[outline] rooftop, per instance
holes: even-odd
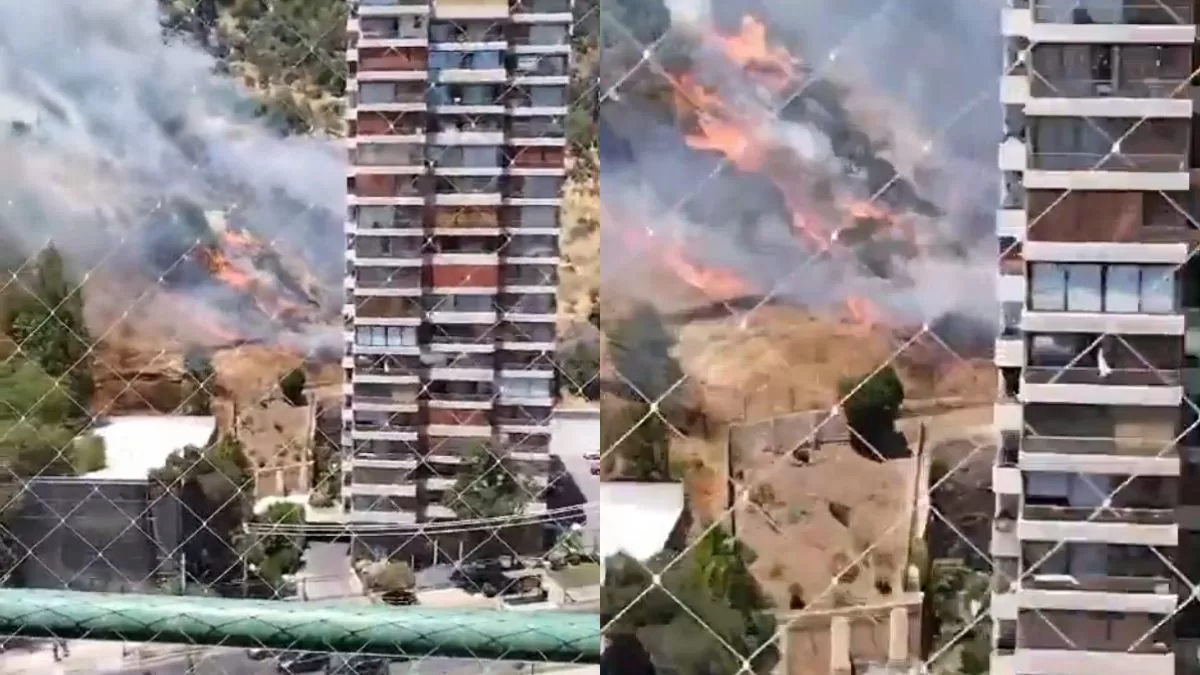
[[[640,561],[645,561],[662,550],[683,513],[685,503],[683,483],[659,482],[655,483],[620,481],[600,482],[600,504],[601,520],[600,553],[602,561],[617,553],[624,553]]]
[[[186,416],[146,416],[112,417],[92,432],[104,440],[106,457],[106,468],[86,474],[85,478],[103,480],[144,480],[152,470],[162,467],[172,453],[188,445],[203,447],[210,443],[216,431],[216,417]]]

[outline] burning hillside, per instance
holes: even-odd
[[[342,271],[345,151],[319,135],[288,135],[262,116],[249,90],[224,72],[204,48],[181,35],[165,36],[157,3],[134,1],[99,5],[81,0],[65,0],[44,6],[0,1],[0,153],[7,159],[0,169],[0,235],[24,258],[53,242],[85,283],[98,338],[114,322],[138,314],[137,331],[190,347],[259,342],[306,352],[335,333]],[[205,208],[228,213],[228,222],[206,220]]]
[[[602,110],[602,194],[605,229],[604,293],[639,295],[645,283],[629,284],[631,258],[669,273],[681,285],[699,293],[707,306],[747,307],[769,302],[851,317],[857,322],[920,325],[950,312],[970,313],[979,320],[991,320],[988,308],[965,303],[954,291],[991,272],[985,262],[995,254],[972,255],[960,223],[923,194],[921,165],[937,160],[932,156],[892,161],[894,136],[921,137],[917,129],[875,128],[878,122],[848,110],[845,89],[821,68],[811,66],[770,33],[765,20],[747,13],[729,25],[696,22],[672,25],[671,44],[652,53],[615,48],[605,68],[609,93]],[[916,166],[903,175],[896,165]],[[639,298],[662,306],[658,298]]]

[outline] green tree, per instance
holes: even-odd
[[[899,415],[905,396],[904,387],[895,369],[889,365],[867,376],[843,379],[839,384],[839,394],[843,402],[842,409],[848,426],[856,432],[863,442],[875,447],[895,431],[895,422]]]
[[[665,551],[643,565],[621,553],[606,560],[606,576],[601,599],[601,622],[610,645],[604,659],[619,673],[671,673],[675,675],[716,675],[738,672],[744,660],[749,658],[755,673],[768,673],[779,659],[771,642],[776,626],[763,594],[738,554],[746,553],[735,545],[726,545],[719,537],[706,555]],[[662,583],[653,584],[656,573]]]
[[[235,437],[226,436],[207,448],[187,446],[169,457],[164,467],[152,472],[151,478],[157,492],[180,500],[184,507],[185,517],[196,530],[189,538],[184,552],[189,566],[188,574],[204,583],[214,583],[228,580],[241,571],[241,564],[235,548],[244,523],[252,516],[253,478],[249,461],[240,442]]]
[[[412,591],[416,584],[416,577],[407,563],[396,561],[391,561],[376,566],[368,575],[368,585],[371,590],[382,593],[392,593]]]
[[[932,562],[925,589],[930,599],[933,646],[934,651],[947,651],[950,658],[957,657],[958,665],[956,672],[962,675],[982,675],[988,672],[990,665],[991,639],[991,621],[986,618],[990,596],[990,577],[986,573],[970,569],[959,559],[939,559]],[[977,621],[982,614],[985,618]]]
[[[482,443],[469,450],[452,489],[448,490],[444,498],[444,504],[463,519],[492,518],[504,517],[520,513],[537,492],[536,485],[522,477],[521,470],[510,460],[496,456],[488,444]]]
[[[43,250],[37,258],[24,292],[11,307],[5,322],[8,334],[24,355],[49,375],[64,382],[73,410],[71,417],[86,418],[94,386],[91,371],[91,341],[84,321],[82,296],[79,287],[69,278],[63,257],[51,246]]]
[[[626,401],[615,396],[604,395],[600,405],[602,463],[605,475],[624,479],[650,482],[669,480],[669,449],[672,432],[670,427],[660,414],[652,410],[649,404]]]
[[[567,394],[581,396],[590,401],[598,401],[600,394],[599,369],[600,365],[600,351],[597,342],[581,339],[561,351],[559,369]]]
[[[207,355],[200,353],[194,353],[185,358],[185,369],[188,377],[192,382],[192,392],[184,406],[189,413],[195,415],[210,415],[216,374],[211,360]]]
[[[305,405],[306,401],[305,394],[305,389],[307,381],[305,372],[301,368],[296,368],[289,371],[279,380],[279,387],[282,394],[289,403],[294,406],[300,406]]]
[[[304,508],[300,505],[284,502],[271,505],[256,521],[269,526],[266,533],[251,533],[237,539],[240,562],[248,567],[246,576],[255,586],[266,587],[269,597],[276,597],[284,593],[287,577],[294,574],[301,568],[304,543],[303,536],[282,530],[276,532],[272,526],[289,526],[302,525],[305,521]]]

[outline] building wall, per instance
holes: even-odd
[[[997,436],[1016,452],[999,453],[993,476],[997,518],[991,549],[1001,581],[993,592],[993,635],[998,635],[991,672],[1013,673],[1022,661],[1030,672],[1086,672],[1110,654],[1160,652],[1173,648],[1181,622],[1172,621],[1174,594],[1160,588],[1184,587],[1200,579],[1193,529],[1200,529],[1200,510],[1193,514],[1197,454],[1180,436],[1189,418],[1183,411],[1186,323],[1194,312],[1196,276],[1185,268],[1172,270],[1188,249],[1148,244],[1200,243],[1193,175],[1200,164],[1194,109],[1195,23],[1200,1],[1126,2],[1011,3],[1002,11],[1006,66],[1001,84],[1005,125],[1000,160],[1003,189],[996,222],[999,244],[1006,252],[998,266],[998,298],[1003,306],[1006,330],[997,338],[996,361],[1008,396],[996,409]],[[1101,591],[1159,597],[1133,611],[1082,612],[1069,608],[1102,601]],[[1074,576],[1074,586],[1045,591],[1066,573]],[[1151,656],[1154,673],[1171,672]],[[1197,672],[1181,657],[1178,672]],[[1036,650],[1078,651],[1065,656]]]
[[[445,489],[428,481],[453,476],[463,452],[481,444],[530,454],[508,468],[545,476],[548,469],[549,414],[514,415],[499,408],[550,412],[555,404],[554,355],[559,216],[566,161],[566,125],[572,3],[565,0],[475,0],[440,0],[433,2],[372,3],[370,13],[349,19],[348,145],[352,168],[347,177],[346,377],[349,382],[341,444],[349,481],[343,491],[346,506],[390,510],[369,515],[403,523],[453,518],[452,510],[437,503]]]
[[[42,588],[66,588],[97,591],[126,592],[159,588],[162,575],[172,568],[169,559],[182,543],[181,504],[169,496],[159,499],[151,498],[147,482],[90,481],[76,478],[33,478],[26,483],[27,491],[12,527],[18,541],[31,552],[18,568],[21,585]]]

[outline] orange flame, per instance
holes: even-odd
[[[301,322],[312,319],[307,307],[283,297],[279,289],[264,281],[253,272],[253,262],[244,259],[265,251],[265,244],[246,231],[225,230],[218,234],[220,245],[198,248],[198,256],[213,278],[231,288],[250,300],[263,315],[272,320],[287,323]],[[228,341],[234,341],[238,336],[229,329],[217,329],[214,323],[212,330]],[[237,260],[231,257],[230,252],[237,256]]]
[[[851,319],[856,323],[868,328],[879,324],[882,317],[880,312],[872,302],[861,296],[852,296],[846,299],[846,309]]]
[[[768,43],[766,26],[757,18],[748,15],[744,17],[738,34],[733,36],[715,35],[710,36],[710,40],[721,49],[728,60],[744,70],[765,86],[774,91],[779,91],[798,80],[797,73],[802,61],[782,47],[773,47]]]
[[[674,80],[676,112],[689,131],[684,140],[693,149],[719,153],[741,171],[759,173],[773,182],[784,195],[794,231],[822,252],[835,246],[839,223],[867,220],[897,225],[898,218],[883,206],[872,201],[839,196],[827,208],[831,213],[816,212],[805,202],[798,187],[806,182],[805,168],[793,152],[773,134],[774,114],[764,106],[726,100],[715,88],[703,86],[693,74],[683,73]],[[720,49],[730,62],[740,67],[751,80],[776,93],[798,81],[802,62],[781,46],[769,44],[765,23],[754,17],[746,16],[737,35],[709,35],[709,40]],[[664,263],[689,285],[704,289],[709,296],[729,297],[734,289],[746,292],[750,286],[731,272],[720,270],[705,270],[693,264],[677,248],[659,249]],[[867,298],[855,297],[847,301],[847,312],[858,322],[869,325],[879,322],[883,314]]]

